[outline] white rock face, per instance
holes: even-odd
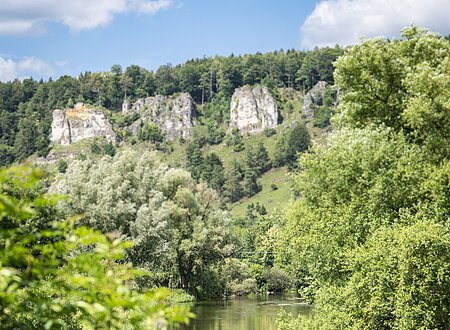
[[[141,122],[146,123],[150,123],[152,122],[164,133],[167,140],[175,140],[181,137],[186,139],[191,135],[192,129],[195,125],[195,104],[189,93],[182,93],[176,96],[164,96],[158,95],[154,97],[143,98],[136,101],[131,108],[131,112],[136,112],[140,114],[141,118],[130,127],[135,134]]]
[[[122,105],[122,113],[123,115],[127,115],[130,111],[131,110],[131,106],[130,102],[126,99],[125,99]]]
[[[308,121],[312,119],[314,115],[314,111],[313,106],[319,99],[323,100],[325,96],[325,94],[327,90],[327,83],[323,81],[319,81],[312,89],[307,92],[304,98],[302,110],[302,112],[304,115],[306,120]]]
[[[61,110],[57,109],[53,111],[52,131],[51,132],[50,141],[55,144],[68,145],[82,139],[103,136],[114,143],[116,140],[116,135],[112,128],[111,124],[106,117],[103,112],[94,109],[81,103],[77,103],[73,109]]]
[[[257,86],[255,87],[245,86],[237,89],[232,96],[230,110],[230,130],[237,127],[241,133],[260,133],[266,128],[275,128],[278,123],[278,111],[276,101],[265,86]]]

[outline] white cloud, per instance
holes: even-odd
[[[73,31],[78,31],[92,29],[106,25],[111,22],[115,15],[128,12],[134,12],[152,15],[161,10],[169,8],[173,5],[172,0],[42,0],[38,1],[34,0],[1,0],[0,11],[0,35],[29,34],[41,33],[45,31],[45,24],[51,22],[59,23],[67,26]]]
[[[446,35],[450,33],[450,0],[332,0],[322,0],[307,18],[301,28],[301,46],[305,48],[311,48],[315,46],[332,46],[336,44],[346,45],[358,42],[361,36],[368,37],[383,36],[389,38],[399,35],[400,30],[404,27],[413,24],[422,27],[426,27],[433,31],[440,32]]]
[[[142,0],[131,0],[130,3],[130,9],[140,13],[152,15],[156,13],[161,10],[171,7],[173,5],[171,0],[148,1]]]
[[[52,66],[47,62],[41,59],[36,58],[32,57],[26,57],[22,59],[16,61],[10,58],[8,59],[0,56],[0,81],[4,82],[13,80],[17,78],[22,79],[33,76],[34,75],[40,77],[47,78],[54,74],[55,72]]]

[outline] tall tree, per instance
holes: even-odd
[[[223,187],[225,180],[223,163],[219,157],[216,153],[210,153],[204,158],[202,170],[201,178],[207,182],[209,187],[216,190],[220,193],[223,191]]]
[[[193,141],[186,146],[186,169],[191,172],[192,177],[196,180],[200,179],[202,171],[203,171],[203,164],[204,160],[199,145],[194,141]]]
[[[241,199],[244,195],[244,191],[242,186],[240,182],[241,180],[240,174],[238,169],[236,167],[232,167],[230,171],[227,173],[225,182],[224,186],[224,190],[223,194],[227,201],[233,203]]]
[[[254,156],[258,170],[259,173],[264,173],[271,169],[272,165],[272,163],[269,157],[268,152],[264,145],[265,144],[261,141],[260,140],[255,151],[255,156]]]
[[[255,171],[255,170],[251,168],[247,168],[245,172],[244,183],[244,188],[246,196],[250,197],[261,191],[261,187],[258,181],[258,175]]]

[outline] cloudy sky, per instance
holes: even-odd
[[[92,71],[108,70],[114,63],[125,67],[131,64],[137,64],[153,70],[160,65],[169,63],[177,64],[196,57],[263,52],[284,48],[308,49],[318,46],[341,44],[346,45],[360,41],[360,37],[386,36],[390,38],[398,36],[401,28],[411,24],[427,27],[444,35],[450,34],[450,0],[215,0],[0,0],[0,81],[31,76],[39,78],[57,77],[64,74],[76,75],[87,70]]]

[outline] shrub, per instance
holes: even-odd
[[[60,159],[57,164],[57,169],[59,173],[65,173],[67,169],[68,165],[66,161],[62,159]]]
[[[270,137],[276,134],[276,130],[273,128],[265,128],[264,130],[264,134],[266,137]]]

